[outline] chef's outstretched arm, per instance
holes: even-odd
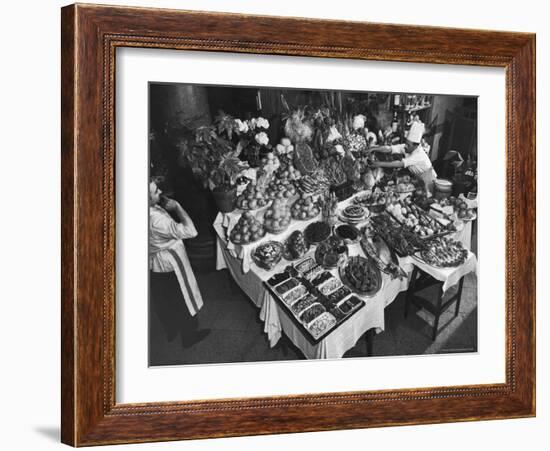
[[[399,161],[383,162],[377,161],[371,163],[370,166],[376,168],[376,167],[389,168],[402,168],[405,166],[404,165],[403,161]]]

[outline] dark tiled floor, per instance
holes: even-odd
[[[263,331],[263,324],[259,318],[259,311],[233,281],[226,270],[216,271],[194,271],[205,301],[199,317],[199,328],[211,328],[211,333],[202,341],[189,348],[182,348],[179,338],[168,343],[160,322],[154,313],[150,316],[150,365],[200,364],[238,362],[296,360],[304,357],[284,335],[274,348],[270,348],[267,336]],[[435,343],[431,339],[433,317],[423,311],[416,311],[412,308],[407,319],[404,318],[404,293],[400,294],[385,310],[386,330],[374,337],[374,355],[381,356],[475,351],[477,347],[477,280],[475,275],[469,274],[465,280],[459,316],[455,319],[453,306],[443,314],[440,320],[440,331]],[[364,340],[359,340],[355,347],[349,350],[344,357],[363,357],[367,354]],[[457,288],[452,288],[445,296],[451,295]]]

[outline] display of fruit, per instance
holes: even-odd
[[[433,266],[445,268],[446,267],[455,267],[463,264],[468,256],[468,252],[464,247],[461,242],[455,240],[447,237],[440,237],[431,240],[421,252],[422,259],[428,264]]]
[[[245,210],[253,210],[264,207],[268,204],[269,200],[265,192],[263,185],[257,184],[251,181],[246,187],[244,191],[237,197],[236,204],[237,208]]]
[[[297,191],[292,181],[288,179],[284,179],[274,178],[269,184],[266,190],[266,193],[269,199],[287,199],[292,197],[292,196],[296,195]]]
[[[294,151],[294,147],[291,142],[290,139],[285,137],[281,139],[280,143],[276,145],[276,149],[279,154],[282,155],[288,154]]]
[[[268,232],[277,234],[287,229],[291,221],[291,216],[290,209],[285,200],[276,199],[266,211],[263,219],[265,228]]]
[[[264,171],[271,173],[275,172],[280,166],[280,161],[278,157],[272,152],[268,152],[262,159],[261,158],[260,165]]]
[[[294,231],[288,238],[285,243],[284,248],[283,254],[284,258],[291,261],[303,257],[308,250],[310,246],[306,242],[304,235],[301,231]]]
[[[281,260],[282,256],[283,249],[283,245],[276,241],[269,241],[259,245],[251,254],[253,260],[259,267],[269,271]]]
[[[360,256],[353,256],[348,259],[345,264],[340,266],[340,275],[342,280],[349,288],[358,293],[364,295],[371,296],[377,293],[381,287],[381,282],[382,282],[380,270],[375,265],[365,258]]]
[[[230,232],[230,239],[233,243],[242,245],[257,241],[265,235],[265,230],[262,224],[256,219],[252,213],[248,212],[244,212],[239,219],[237,223]]]
[[[275,175],[276,178],[287,180],[298,180],[302,175],[299,170],[295,167],[291,156],[283,155],[279,157],[280,162],[280,166]]]
[[[330,225],[323,221],[319,221],[310,224],[305,228],[304,234],[306,241],[311,244],[316,244],[321,242],[325,240],[329,237],[331,233],[331,229]]]
[[[299,220],[308,220],[314,218],[320,214],[320,208],[318,204],[309,196],[302,196],[291,206],[291,212],[292,218]]]

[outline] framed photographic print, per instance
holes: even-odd
[[[62,442],[78,446],[535,416],[535,38],[532,34],[75,4],[62,9]]]

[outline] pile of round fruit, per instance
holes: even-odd
[[[236,204],[237,208],[245,210],[254,210],[258,208],[262,208],[268,204],[269,200],[266,195],[263,187],[253,182],[250,182],[242,193],[237,197]]]
[[[292,181],[288,179],[282,179],[276,178],[271,181],[266,190],[267,196],[271,199],[287,199],[295,195],[297,191]]]
[[[295,167],[291,158],[287,156],[282,156],[279,158],[280,162],[280,166],[276,173],[276,177],[281,179],[298,180],[301,176],[300,171]]]
[[[291,219],[290,209],[284,200],[276,199],[268,209],[265,213],[264,218],[264,226],[267,231],[271,233],[279,233],[285,230],[289,226]]]
[[[292,205],[291,210],[292,218],[300,220],[308,220],[313,218],[320,214],[320,208],[316,202],[309,196],[303,196],[299,199]]]
[[[230,239],[233,243],[242,245],[254,242],[258,240],[264,236],[266,232],[262,224],[256,219],[252,213],[248,212],[244,212],[239,219],[237,223],[230,232]]]

